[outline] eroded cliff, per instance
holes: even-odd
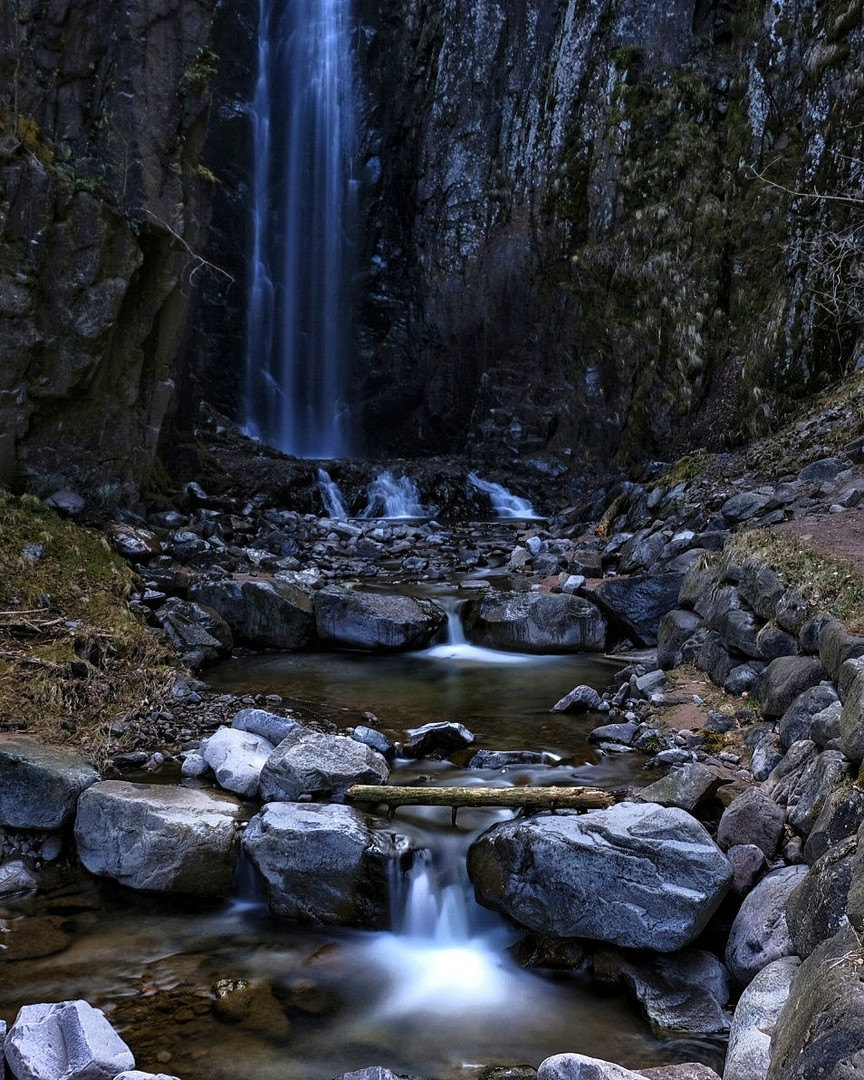
[[[368,422],[382,449],[441,449],[460,440],[501,453],[510,447],[621,461],[747,433],[778,416],[789,397],[821,386],[854,363],[860,345],[862,180],[861,1],[660,0],[412,0],[394,5],[383,1],[364,10],[372,30],[362,37],[369,88],[368,156],[376,161],[370,202],[369,257],[371,284],[363,313],[366,376],[362,391]]]
[[[206,128],[208,87],[215,59],[207,44],[216,0],[134,0],[120,5],[107,0],[1,0],[0,5],[0,481],[44,494],[72,484],[93,499],[114,502],[133,497],[147,478],[174,395],[178,358],[186,347],[188,301],[202,263],[195,255],[207,223],[200,194],[210,178],[198,159]]]

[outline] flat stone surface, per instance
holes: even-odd
[[[81,793],[101,779],[98,771],[80,756],[47,747],[33,740],[19,737],[0,738],[0,827],[52,830],[60,828],[74,817],[77,800]]]
[[[135,784],[122,781],[108,781],[92,786],[80,800],[74,829],[79,858],[91,873],[110,877],[133,889],[227,896],[231,886],[238,829],[243,815],[241,805],[228,797],[176,786]]]

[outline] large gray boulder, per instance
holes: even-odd
[[[244,850],[263,880],[270,909],[276,915],[316,924],[378,927],[387,926],[392,865],[396,855],[390,838],[369,829],[363,817],[354,809],[343,805],[274,802],[267,805],[250,821],[243,838]]]
[[[780,1014],[789,996],[791,984],[800,966],[800,959],[789,956],[774,961],[758,972],[742,993],[734,1012],[723,1076],[723,1080],[764,1080],[771,1058],[771,1040]]]
[[[346,648],[380,652],[393,652],[425,648],[445,625],[446,616],[442,608],[433,601],[394,594],[380,594],[331,585],[317,593],[314,602],[315,624],[319,638],[324,642]]]
[[[683,574],[670,573],[654,575],[641,575],[604,580],[592,592],[592,599],[606,614],[611,622],[618,625],[635,644],[642,646],[656,645],[659,626],[664,617],[678,606],[679,593],[683,579]]]
[[[528,653],[565,653],[604,650],[606,643],[607,620],[597,606],[584,598],[566,594],[547,594],[524,592],[494,594],[469,601],[462,612],[467,635],[474,644],[505,651]]]
[[[793,982],[788,1000],[778,1019],[772,1041],[772,1056],[766,1080],[848,1080],[861,1076],[864,1065],[864,983],[861,978],[860,958],[864,952],[864,942],[852,926],[846,926],[833,937],[819,946],[803,963]]]
[[[693,612],[676,608],[667,613],[662,619],[657,629],[657,663],[660,668],[667,670],[680,666],[683,658],[681,651],[682,647],[697,631],[702,625],[702,620]]]
[[[730,864],[700,823],[680,809],[647,804],[622,803],[607,810],[578,814],[547,814],[496,825],[480,836],[468,851],[468,870],[480,903],[502,910],[521,924],[539,932],[606,941],[628,947],[668,952],[685,947],[702,931],[723,898],[731,881]]]
[[[274,747],[293,732],[299,730],[302,726],[298,720],[291,716],[283,716],[258,708],[246,708],[238,711],[232,719],[231,727],[241,731],[246,731],[264,738]]]
[[[190,600],[215,610],[225,621],[237,637],[256,647],[294,651],[307,646],[314,637],[314,618],[312,612],[312,601],[307,593],[294,584],[282,581],[238,577],[223,580],[199,582],[189,589]]]
[[[238,831],[243,812],[239,804],[231,798],[176,786],[135,784],[122,781],[107,781],[90,787],[80,799],[74,830],[80,860],[91,873],[109,877],[133,889],[225,896],[230,890]]]
[[[135,1063],[133,1053],[114,1030],[102,1012],[81,999],[50,1004],[27,1005],[21,1009],[5,1040],[5,1053],[8,1065],[17,1080],[113,1080],[120,1073],[134,1068]]]
[[[78,799],[82,792],[100,780],[100,774],[80,756],[44,746],[30,739],[16,736],[0,739],[0,826],[13,828],[51,830],[58,829],[72,819]]]
[[[763,673],[757,695],[762,703],[762,710],[765,716],[780,717],[800,694],[827,678],[827,674],[821,662],[813,657],[783,656],[771,661]]]
[[[791,893],[807,874],[807,866],[795,865],[782,868],[769,874],[746,896],[730,930],[725,957],[727,966],[737,981],[743,986],[748,985],[755,975],[770,962],[796,953],[786,922],[786,904]]]
[[[389,768],[383,756],[367,745],[347,736],[329,735],[303,729],[298,729],[281,742],[271,753],[261,771],[259,785],[260,797],[265,801],[295,802],[302,794],[341,800],[349,787],[354,784],[385,784],[389,776]]]

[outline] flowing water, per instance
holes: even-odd
[[[638,1066],[697,1059],[718,1065],[720,1054],[711,1044],[656,1039],[623,993],[598,986],[579,973],[545,975],[520,969],[510,953],[520,934],[502,918],[475,905],[465,870],[465,853],[473,837],[509,812],[461,809],[454,828],[447,808],[405,807],[376,827],[406,837],[420,853],[409,870],[394,877],[393,928],[388,933],[304,928],[269,917],[258,897],[253,880],[240,876],[234,900],[208,903],[139,895],[87,877],[49,879],[44,894],[1,909],[9,948],[0,986],[0,1017],[11,1022],[20,1004],[82,996],[105,1010],[134,1050],[139,1069],[176,1074],[186,1080],[322,1080],[376,1063],[412,1075],[440,1078],[475,1076],[489,1063],[536,1064],[552,1053],[576,1051]],[[215,689],[279,694],[306,715],[357,724],[371,710],[394,739],[431,720],[460,720],[474,730],[477,748],[549,750],[548,764],[479,771],[445,761],[396,762],[393,782],[410,783],[423,776],[444,784],[583,783],[612,787],[638,779],[638,765],[626,755],[599,759],[586,738],[591,719],[549,713],[550,705],[579,681],[605,686],[615,669],[597,658],[506,656],[470,646],[460,635],[457,604],[452,601],[449,642],[417,654],[390,658],[344,654],[259,656],[228,662],[211,675]]]
[[[500,484],[482,479],[473,472],[468,472],[468,478],[469,482],[488,496],[493,509],[498,517],[505,518],[527,520],[535,520],[539,517],[528,500],[514,494]]]
[[[250,189],[249,291],[247,300],[246,373],[242,422],[247,433],[290,454],[306,457],[342,457],[349,451],[347,393],[350,346],[350,285],[353,268],[356,188],[353,172],[355,148],[354,85],[349,0],[259,0],[258,76],[252,108],[254,159]]]

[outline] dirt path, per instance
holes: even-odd
[[[827,549],[837,555],[853,562],[859,571],[864,573],[864,509],[854,509],[843,513],[814,515],[786,522],[775,527],[778,533],[794,536],[803,542]]]

